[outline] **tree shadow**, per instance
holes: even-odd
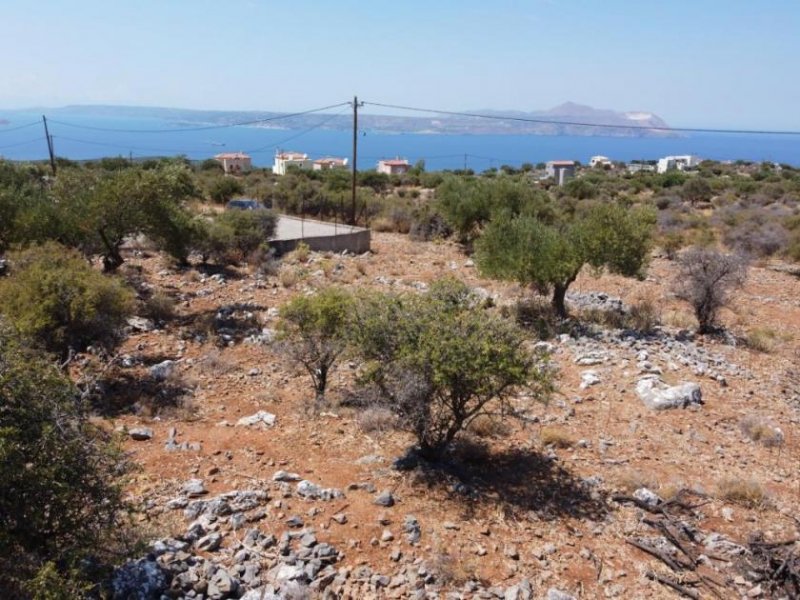
[[[444,489],[452,500],[461,503],[469,519],[479,508],[500,506],[510,516],[524,519],[529,511],[534,511],[539,519],[550,520],[568,517],[598,521],[603,520],[607,513],[605,494],[590,482],[577,477],[560,465],[556,460],[529,449],[513,448],[488,454],[481,459],[470,463],[463,460],[437,463],[419,462],[416,471],[415,483],[433,489]]]
[[[215,308],[182,316],[176,319],[177,324],[183,331],[182,335],[186,338],[212,339],[218,346],[226,346],[229,342],[238,343],[251,336],[261,334],[262,326],[255,313],[266,311],[266,306],[254,303],[234,303],[220,306]]]
[[[131,413],[157,415],[165,411],[172,411],[182,408],[186,398],[192,394],[192,388],[179,377],[171,377],[166,380],[158,380],[150,376],[116,371],[109,374],[95,383],[93,393],[88,396],[94,413],[107,418]]]

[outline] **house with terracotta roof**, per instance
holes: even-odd
[[[313,161],[313,171],[319,171],[335,169],[342,169],[347,167],[349,159],[345,158],[325,157],[327,158],[321,158]]]
[[[546,163],[546,176],[554,179],[557,185],[562,186],[569,180],[575,177],[575,161],[569,160],[554,160]]]
[[[278,151],[275,155],[274,164],[272,170],[274,174],[280,175],[284,175],[288,172],[289,168],[294,167],[302,169],[312,169],[312,162],[308,155],[304,153],[288,151]]]
[[[251,157],[243,152],[237,152],[233,153],[223,153],[215,155],[214,159],[221,163],[223,169],[226,174],[236,174],[246,172],[251,169]]]
[[[379,161],[377,165],[377,173],[384,173],[389,175],[398,174],[404,174],[408,172],[411,167],[407,159],[402,159],[398,158]]]

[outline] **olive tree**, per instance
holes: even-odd
[[[291,358],[302,365],[312,379],[316,403],[318,407],[323,403],[329,377],[337,362],[347,347],[347,329],[352,307],[352,296],[340,288],[328,287],[310,296],[298,296],[281,308],[279,330],[283,348]]]
[[[712,249],[693,247],[683,253],[678,259],[678,269],[675,282],[677,296],[689,303],[692,307],[698,322],[698,333],[705,334],[716,331],[719,310],[729,303],[731,292],[743,285],[747,274],[747,264],[743,257],[733,254],[725,254]]]
[[[617,204],[603,203],[561,218],[557,223],[549,224],[534,216],[501,217],[490,222],[477,244],[476,262],[482,274],[500,279],[511,280],[534,287],[543,293],[552,292],[552,306],[558,316],[567,317],[565,298],[568,289],[587,263],[597,271],[605,269],[612,273],[641,278],[647,266],[655,222],[655,212],[646,208],[629,209]]]
[[[364,360],[362,382],[373,384],[386,406],[397,414],[402,425],[416,436],[420,453],[427,458],[440,459],[458,434],[480,415],[503,413],[509,408],[508,401],[521,388],[533,388],[541,397],[549,390],[550,378],[545,357],[532,354],[526,347],[524,337],[515,325],[483,309],[466,286],[454,280],[443,280],[434,284],[426,294],[397,296],[374,294],[360,298],[351,330],[356,353]]]

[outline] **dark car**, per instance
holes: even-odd
[[[262,203],[254,199],[236,199],[228,202],[226,206],[227,209],[246,210],[254,210],[261,209],[265,208]]]

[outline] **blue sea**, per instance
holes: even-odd
[[[696,134],[679,137],[599,137],[575,136],[392,134],[365,130],[359,132],[358,168],[371,169],[379,159],[399,156],[414,162],[424,160],[428,170],[453,169],[467,167],[478,171],[503,165],[518,166],[526,162],[534,163],[557,159],[571,159],[587,163],[592,155],[605,155],[613,160],[656,159],[666,155],[691,154],[714,160],[731,160],[772,161],[800,166],[800,136],[790,135]],[[60,116],[47,117],[57,156],[79,160],[121,155],[135,158],[182,154],[192,159],[203,159],[225,151],[243,151],[251,154],[255,165],[270,166],[276,149],[306,152],[314,158],[325,156],[351,156],[352,133],[348,131],[271,129],[251,126],[243,126],[195,131],[196,124],[183,125],[159,118]],[[47,148],[40,114],[0,111],[0,118],[9,122],[0,126],[0,156],[14,160],[47,159]],[[105,131],[101,129],[127,130],[123,131]]]

